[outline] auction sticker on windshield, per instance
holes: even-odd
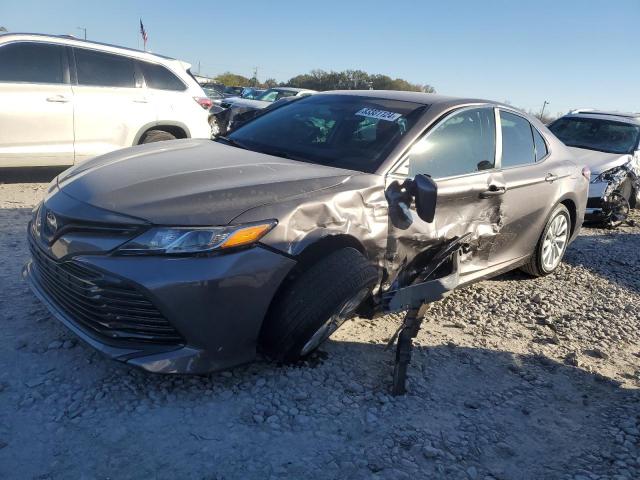
[[[402,116],[402,114],[381,110],[374,109],[370,108],[364,108],[355,113],[355,115],[360,116],[393,122]]]

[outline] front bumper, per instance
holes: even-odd
[[[591,221],[600,220],[603,216],[603,209],[604,199],[608,185],[608,182],[591,182],[589,186],[587,205],[585,212],[585,221]]]
[[[113,338],[88,327],[86,322],[69,303],[63,302],[47,281],[38,262],[31,261],[23,268],[23,275],[35,294],[47,307],[54,316],[87,343],[109,357],[157,373],[183,373],[200,374],[228,368],[249,362],[255,358],[258,334],[269,305],[283,279],[294,265],[296,261],[260,246],[226,254],[198,257],[153,257],[97,255],[78,256],[66,262],[120,279],[143,294],[180,334],[180,340],[162,344],[132,339]]]

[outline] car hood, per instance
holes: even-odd
[[[115,152],[84,162],[60,175],[58,185],[63,192],[79,201],[104,209],[162,225],[225,225],[250,208],[273,203],[297,196],[304,196],[342,183],[358,173],[346,170],[290,160],[232,147],[208,140],[178,140],[133,147]]]
[[[584,165],[590,168],[592,174],[598,174],[627,163],[632,159],[631,155],[625,154],[610,153],[592,150],[573,147],[569,147],[570,152],[571,151],[579,165]]]
[[[274,102],[270,102],[250,99],[246,99],[238,97],[237,99],[226,99],[231,105],[233,107],[239,107],[255,109],[261,109],[265,108]]]

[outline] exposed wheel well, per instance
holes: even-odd
[[[560,203],[564,205],[567,209],[569,211],[571,223],[571,234],[572,236],[574,232],[576,227],[577,217],[577,211],[575,203],[571,200],[570,199],[566,199],[560,202]]]
[[[168,125],[158,125],[150,127],[146,130],[140,136],[138,140],[138,144],[142,144],[146,135],[153,130],[158,130],[167,132],[171,134],[178,139],[182,139],[187,138],[187,134],[185,130],[180,127],[176,126]]]
[[[294,270],[303,271],[315,263],[321,258],[343,248],[351,247],[359,251],[366,256],[366,251],[363,245],[355,238],[349,235],[344,235],[334,235],[326,236],[307,246],[296,258],[298,262]]]

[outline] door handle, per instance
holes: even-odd
[[[63,103],[67,103],[71,100],[69,98],[63,95],[57,95],[46,98],[47,103],[48,102]]]
[[[480,193],[480,198],[488,198],[496,196],[503,195],[506,191],[506,187],[502,186],[494,185],[490,185],[488,189],[488,190],[485,191]]]
[[[545,181],[551,183],[555,181],[559,178],[558,176],[552,173],[548,173],[545,177]]]

